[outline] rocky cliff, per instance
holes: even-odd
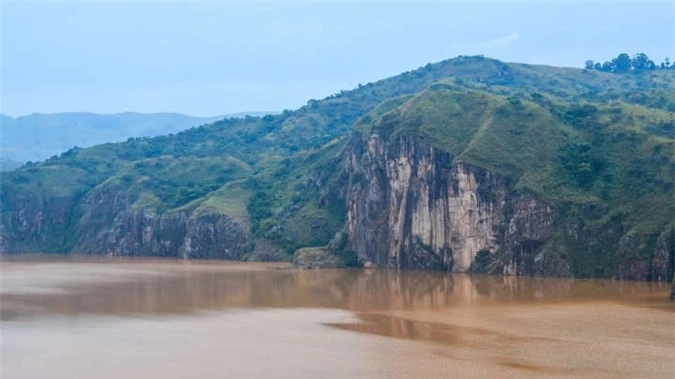
[[[65,197],[34,197],[18,195],[14,196],[8,196],[4,192],[3,208],[7,208],[7,204],[11,204],[12,212],[6,212],[0,225],[0,253],[5,252],[57,252],[62,251],[64,246],[71,212],[76,204],[76,199]]]
[[[136,209],[128,202],[129,194],[117,187],[111,186],[100,190],[94,190],[78,204],[64,200],[58,203],[50,202],[36,203],[26,200],[18,206],[16,212],[10,214],[9,223],[3,223],[0,252],[51,252],[50,246],[57,246],[70,252],[90,254],[104,254],[120,256],[162,256],[184,258],[239,259],[251,249],[251,238],[246,225],[225,214],[207,208],[197,211],[194,206],[160,213],[152,209]],[[77,221],[69,225],[71,218]]]
[[[504,274],[536,274],[566,276],[570,275],[569,266],[542,253],[530,261],[549,236],[556,218],[556,213],[549,204],[527,194],[512,194],[508,180],[481,168],[455,160],[451,154],[437,149],[411,136],[402,136],[387,144],[377,133],[372,133],[365,142],[356,137],[346,153],[345,170],[351,174],[346,199],[347,215],[348,247],[356,251],[360,259],[367,264],[397,268],[426,268],[465,272],[471,269],[479,253],[494,255],[499,251],[502,259],[498,266]]]
[[[96,190],[86,197],[78,210],[81,214],[76,233],[77,238],[72,249],[74,252],[93,253],[102,253],[125,256],[135,255],[179,257],[185,259],[240,259],[250,246],[251,242],[247,226],[227,215],[208,208],[197,210],[195,206],[188,206],[160,213],[152,209],[137,209],[128,202],[128,194],[117,188],[113,186],[100,190]]]

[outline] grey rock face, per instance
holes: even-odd
[[[534,257],[550,234],[556,219],[556,213],[549,205],[531,196],[510,194],[507,180],[475,166],[455,161],[451,155],[410,137],[400,137],[394,142],[386,143],[376,134],[372,134],[366,143],[354,140],[348,150],[344,165],[351,178],[346,191],[348,247],[356,252],[364,264],[400,268],[421,268],[450,270],[456,272],[468,272],[479,251],[505,252],[509,260],[502,265],[505,274],[546,273],[551,270],[557,275],[569,276],[569,266],[543,254],[535,263],[526,264],[526,256]]]
[[[54,252],[61,251],[65,242],[69,218],[74,204],[72,199],[63,197],[37,198],[19,197],[14,198],[2,198],[2,207],[10,210],[3,215],[0,227],[0,253],[11,252]]]
[[[675,255],[675,230],[671,228],[662,232],[657,239],[654,255],[652,260],[650,276],[653,281],[665,281],[670,280],[674,270],[672,266],[675,262],[673,262],[673,255]]]
[[[78,225],[77,240],[72,251],[86,253],[100,253],[123,256],[167,256],[188,259],[240,259],[250,244],[250,238],[246,228],[238,222],[225,214],[207,211],[196,214],[190,209],[175,210],[160,214],[152,210],[136,210],[129,206],[123,193],[112,189],[90,195],[84,202],[82,209],[83,215]]]
[[[507,213],[511,215],[508,219],[506,231],[503,236],[503,248],[506,253],[506,259],[503,269],[503,274],[520,275],[549,276],[571,276],[570,268],[567,263],[556,256],[547,253],[541,249],[543,244],[551,235],[557,216],[552,207],[528,194],[523,194],[511,198],[506,207]]]
[[[262,238],[255,241],[254,248],[250,255],[246,258],[250,261],[260,261],[265,262],[280,261],[287,260],[286,256],[283,253],[277,246],[271,243],[267,239]]]
[[[192,218],[188,221],[186,229],[186,236],[183,244],[180,249],[181,256],[185,259],[201,258],[214,259],[225,259],[240,260],[249,243],[249,236],[246,229],[238,222],[227,215],[216,213],[207,213]]]
[[[293,266],[297,268],[309,269],[332,268],[338,268],[343,267],[343,263],[338,257],[334,255],[326,248],[315,247],[311,248],[301,248],[296,251],[293,258]]]

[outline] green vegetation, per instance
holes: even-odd
[[[160,211],[164,211],[181,206],[219,189],[227,183],[241,178],[250,173],[250,168],[244,163],[234,158],[207,157],[203,158],[191,157],[174,158],[167,156],[156,158],[150,158],[136,161],[125,166],[116,175],[109,178],[94,190],[99,192],[104,191],[110,186],[114,186],[117,191],[123,191],[135,209],[153,208]],[[213,194],[217,198],[218,194]]]
[[[273,202],[273,198],[270,193],[262,190],[256,190],[250,198],[248,204],[247,209],[251,222],[251,230],[255,233],[259,231],[262,221],[273,216],[274,215],[271,209]]]
[[[618,73],[636,72],[661,69],[662,70],[675,69],[675,66],[671,65],[670,59],[666,57],[663,62],[658,65],[652,61],[645,53],[637,53],[631,58],[627,53],[622,53],[610,61],[608,61],[601,63],[590,60],[585,61],[585,68],[589,70],[595,70],[607,72]]]
[[[374,131],[390,142],[403,135],[415,135],[435,147],[452,153],[457,160],[473,164],[508,178],[515,191],[532,192],[563,211],[562,222],[580,218],[597,239],[582,248],[569,240],[557,229],[549,247],[570,258],[577,276],[612,276],[617,261],[599,239],[616,240],[620,234],[630,232],[638,240],[636,254],[647,254],[655,239],[672,220],[675,209],[673,205],[675,70],[643,69],[631,60],[631,75],[616,75],[617,70],[589,70],[509,63],[481,57],[458,57],[339,93],[322,100],[312,100],[298,110],[260,117],[229,118],[176,133],[152,138],[130,138],[126,142],[101,144],[90,148],[74,148],[42,162],[27,164],[0,177],[3,231],[16,246],[30,250],[62,251],[82,228],[79,209],[84,201],[92,202],[106,194],[119,194],[131,210],[163,213],[179,209],[198,214],[205,212],[225,213],[248,226],[254,239],[264,239],[290,256],[299,247],[326,246],[345,222],[344,189],[348,181],[365,180],[342,172],[342,151],[353,139],[366,138]],[[60,214],[41,213],[45,220],[61,220],[62,226],[50,229],[48,238],[37,237],[32,230],[20,229],[23,205],[48,206],[62,203]],[[340,248],[335,251],[346,264],[354,264],[355,254]]]
[[[481,273],[490,273],[490,266],[494,260],[494,255],[490,251],[486,250],[481,250],[477,252],[477,253],[474,261],[470,269],[470,272]]]
[[[250,225],[250,214],[247,208],[251,194],[247,187],[247,183],[246,179],[232,181],[226,184],[217,190],[210,193],[203,197],[195,211],[196,216],[206,212],[214,212],[226,214],[244,224]]]
[[[494,86],[459,85],[454,81],[439,83],[420,93],[366,125],[359,125],[359,133],[375,131],[387,141],[393,142],[400,136],[415,135],[437,148],[452,153],[456,160],[482,167],[512,179],[514,190],[532,193],[556,206],[564,216],[558,227],[564,228],[566,223],[581,219],[592,237],[582,245],[576,244],[558,232],[547,248],[568,257],[576,276],[615,276],[620,258],[610,253],[622,236],[628,235],[637,242],[629,251],[640,261],[649,263],[657,236],[672,223],[675,207],[674,189],[675,141],[672,134],[675,116],[669,108],[658,101],[652,101],[645,92],[640,104],[630,103],[627,96],[608,101],[603,96],[571,98]],[[489,263],[484,253],[476,263],[476,270],[484,270]]]

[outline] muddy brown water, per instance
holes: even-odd
[[[661,283],[453,275],[441,272],[373,270],[305,270],[279,269],[279,264],[94,258],[5,257],[0,263],[0,361],[2,378],[140,378],[395,377],[608,377],[675,377],[675,302],[668,300],[669,285]]]

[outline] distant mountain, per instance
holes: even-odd
[[[0,158],[0,172],[5,171],[11,171],[16,169],[20,167],[22,163],[8,159],[2,158]]]
[[[267,112],[245,112],[229,115],[210,117],[194,117],[176,113],[157,113],[149,114],[129,112],[114,114],[99,114],[83,112],[68,112],[64,113],[44,114],[36,113],[15,118],[0,113],[1,139],[1,147],[0,158],[23,162],[43,160],[74,147],[86,147],[108,142],[120,142],[129,138],[148,137],[179,132],[187,128],[213,122],[226,117],[262,116]]]

